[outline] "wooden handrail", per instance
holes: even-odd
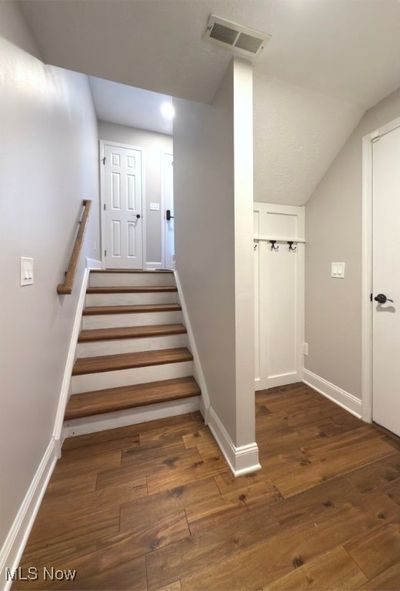
[[[92,200],[83,200],[83,212],[82,217],[79,223],[79,229],[75,241],[71,257],[69,262],[68,269],[65,275],[65,281],[57,286],[57,294],[64,294],[68,295],[72,293],[73,285],[81,250],[82,249],[84,233],[86,228],[90,210],[92,204]]]

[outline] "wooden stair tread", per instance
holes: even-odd
[[[128,327],[118,327],[82,330],[79,336],[78,342],[86,342],[110,340],[116,340],[130,338],[140,338],[171,335],[182,334],[186,333],[186,327],[182,324],[161,324],[159,325],[148,325]]]
[[[96,286],[94,287],[87,287],[87,294],[104,294],[127,293],[154,293],[173,292],[177,292],[177,286]]]
[[[174,379],[108,389],[72,395],[68,403],[65,416],[65,420],[75,419],[95,415],[153,404],[181,399],[196,396],[200,394],[200,389],[193,377],[186,377]]]
[[[72,375],[79,375],[110,371],[149,366],[156,365],[160,365],[190,361],[194,358],[188,349],[184,347],[180,348],[166,349],[110,355],[82,358],[78,358],[75,363],[73,368]]]
[[[147,270],[137,269],[94,269],[89,272],[94,273],[147,273],[152,274],[161,273],[165,273],[169,274],[174,272],[173,271],[168,269]]]
[[[167,304],[148,304],[134,305],[112,306],[98,306],[86,307],[83,311],[83,315],[96,315],[113,314],[136,313],[166,312],[175,311],[180,311],[181,307],[180,304],[172,303]]]

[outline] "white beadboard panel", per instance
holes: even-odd
[[[126,293],[104,294],[86,294],[86,306],[106,306],[156,304],[171,303],[178,303],[178,299],[177,292],[165,292],[155,293],[150,292],[146,293]]]
[[[87,357],[118,354],[123,353],[156,350],[174,348],[187,347],[188,341],[186,334],[179,334],[175,335],[171,335],[140,338],[98,341],[82,343],[78,343],[77,354],[78,357]]]
[[[257,391],[302,380],[304,328],[304,207],[298,207],[261,203],[254,203],[254,229],[255,245],[254,252],[255,284],[255,384]],[[273,250],[269,239],[275,239],[277,250]],[[289,240],[294,242],[295,251],[289,250]]]
[[[149,272],[127,273],[91,273],[89,283],[90,287],[103,286],[170,286],[175,284],[174,275],[171,273],[153,271]]]
[[[72,390],[72,394],[121,386],[131,385],[156,381],[185,377],[193,375],[193,361],[183,362],[128,369],[73,376],[71,386]]]
[[[182,313],[180,310],[175,312],[163,312],[141,313],[111,314],[82,316],[82,325],[83,329],[94,329],[103,328],[122,327],[143,326],[148,325],[169,324],[182,323]]]

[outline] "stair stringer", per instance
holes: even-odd
[[[210,401],[207,385],[200,358],[196,344],[194,332],[190,320],[181,282],[179,276],[178,271],[174,269],[175,280],[178,291],[179,302],[182,309],[183,323],[186,327],[189,347],[193,357],[193,375],[197,382],[201,390],[200,401],[200,411],[207,426],[209,421]]]

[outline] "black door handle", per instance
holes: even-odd
[[[375,296],[374,300],[378,302],[380,304],[386,304],[384,303],[389,302],[393,303],[393,300],[388,298],[387,297],[386,295],[381,293],[376,296]]]
[[[136,218],[139,219],[141,218],[141,215],[140,214],[136,214]]]
[[[168,209],[166,211],[166,220],[168,221],[173,218],[175,217],[172,214],[171,216],[171,211],[172,210]]]

